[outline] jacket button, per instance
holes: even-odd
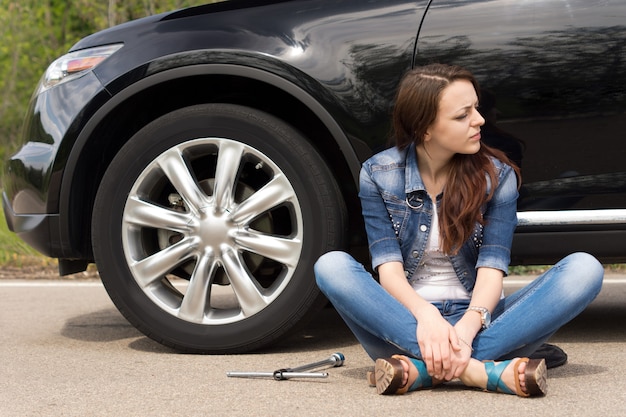
[[[417,258],[419,256],[419,252],[417,251],[413,251],[412,253],[412,257],[415,258]]]
[[[425,225],[421,225],[420,228],[421,231],[423,232],[427,231],[428,227]]]

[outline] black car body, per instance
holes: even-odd
[[[357,194],[360,163],[388,145],[390,111],[396,86],[405,70],[430,62],[456,63],[473,71],[481,83],[481,110],[486,119],[482,140],[505,151],[521,166],[523,179],[513,251],[514,263],[549,263],[573,251],[588,251],[607,263],[626,261],[626,146],[626,3],[620,0],[336,1],[228,1],[140,19],[86,37],[72,48],[69,56],[89,65],[71,72],[67,59],[48,72],[31,103],[25,122],[22,149],[8,161],[4,176],[3,204],[9,228],[42,253],[59,259],[61,274],[79,271],[95,261],[112,300],[129,321],[156,340],[179,349],[202,352],[233,352],[253,349],[277,339],[323,303],[313,279],[312,266],[321,252],[347,248],[367,264],[367,250]]]

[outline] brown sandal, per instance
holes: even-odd
[[[428,388],[432,387],[432,379],[428,374],[424,362],[420,360],[406,357],[401,355],[394,355],[390,358],[380,358],[376,360],[374,372],[368,372],[367,377],[370,386],[376,386],[378,394],[382,395],[397,394],[401,394],[422,388]],[[402,361],[408,364],[409,373],[406,385],[402,384],[404,369],[402,365]]]

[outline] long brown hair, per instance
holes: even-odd
[[[520,175],[519,170],[502,151],[491,148],[482,143],[480,149],[476,154],[457,154],[452,158],[449,175],[446,182],[439,212],[439,221],[442,249],[446,253],[457,253],[473,232],[476,223],[485,224],[482,214],[482,206],[491,199],[498,183],[498,174],[494,165],[490,158],[494,157],[513,167],[520,183]],[[428,128],[433,124],[437,116],[442,91],[451,83],[458,80],[466,80],[472,83],[478,96],[480,92],[477,81],[471,73],[464,68],[440,64],[432,64],[411,70],[403,77],[397,92],[392,121],[395,143],[398,148],[403,149],[412,143],[420,145]]]

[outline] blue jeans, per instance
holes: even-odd
[[[492,313],[492,322],[488,328],[478,333],[473,342],[473,358],[480,360],[507,359],[531,354],[560,328],[579,314],[590,304],[600,291],[604,273],[602,265],[591,255],[584,253],[576,253],[566,257],[549,270],[521,289],[501,300]],[[371,358],[389,357],[394,354],[402,354],[417,358],[421,356],[416,334],[418,324],[414,316],[379,284],[363,266],[348,254],[343,252],[330,252],[320,257],[315,266],[315,273],[318,286],[331,302]],[[453,325],[463,316],[469,304],[469,300],[452,300],[434,304],[449,323]]]

